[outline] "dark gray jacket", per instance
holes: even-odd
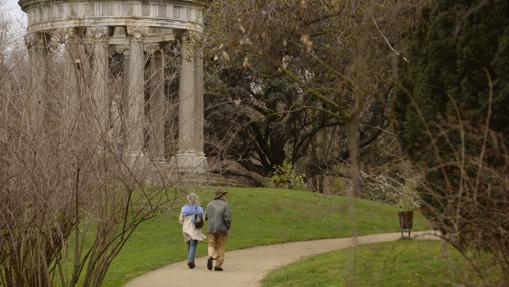
[[[231,224],[231,213],[228,204],[223,200],[217,199],[210,202],[207,206],[205,214],[205,218],[208,222],[208,233],[227,233],[230,228]]]

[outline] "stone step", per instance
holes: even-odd
[[[220,186],[245,186],[234,179],[225,177],[219,174],[205,173],[182,173],[168,172],[166,178],[166,184],[171,185],[197,185]],[[160,180],[159,178],[153,178],[151,183],[157,185]]]
[[[212,174],[208,173],[206,174],[184,174],[179,177],[178,183],[191,184],[200,184],[216,186],[243,186],[235,180],[230,178],[227,178],[221,175],[217,174]]]
[[[241,183],[235,179],[226,177],[221,174],[195,171],[191,172],[182,171],[182,170],[175,169],[173,165],[167,162],[160,162],[157,166],[157,173],[154,169],[154,177],[152,181],[153,184],[157,184],[157,182],[161,179],[156,177],[159,174],[163,174],[165,178],[166,184],[173,185],[200,185],[223,186],[246,186]]]

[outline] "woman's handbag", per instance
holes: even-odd
[[[195,213],[194,216],[194,224],[195,228],[199,228],[203,227],[204,224],[203,215],[202,213]]]

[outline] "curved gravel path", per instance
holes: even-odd
[[[125,287],[183,287],[196,286],[219,287],[260,287],[260,281],[271,271],[307,257],[358,245],[399,240],[401,233],[386,233],[363,236],[355,238],[342,238],[296,242],[256,247],[226,252],[223,272],[208,271],[206,267],[207,257],[196,258],[196,268],[192,270],[187,267],[186,262],[178,262],[148,273],[129,282]],[[436,232],[430,231],[414,232],[413,237],[420,239],[438,239]]]

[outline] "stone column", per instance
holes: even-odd
[[[65,121],[70,125],[74,125],[78,115],[80,102],[78,87],[78,69],[76,65],[79,64],[78,49],[78,40],[74,28],[68,28],[65,32],[65,38],[64,42],[65,46],[64,57],[64,74],[65,94],[64,105],[63,105]]]
[[[129,61],[127,111],[126,123],[127,145],[128,154],[135,159],[137,159],[144,156],[144,151],[145,137],[144,133],[145,123],[144,80],[144,68],[145,64],[144,57],[144,48],[143,39],[147,32],[147,28],[137,27],[128,27],[127,32],[129,36],[129,42],[130,52]]]
[[[197,154],[201,156],[205,156],[204,151],[204,94],[203,71],[203,51],[201,47],[197,47],[195,51],[195,108],[194,112],[195,116],[195,120],[194,149]]]
[[[50,87],[46,85],[44,109],[44,126],[50,136],[61,136],[62,128],[68,124],[61,119],[63,115],[62,104],[65,104],[65,95],[67,92],[67,82],[63,82],[64,75],[62,72],[59,58],[62,45],[65,41],[65,31],[62,29],[56,29],[46,33],[46,38],[50,41],[46,41],[47,53],[44,81],[51,82],[49,77],[53,78],[55,74],[58,80],[59,78],[57,85]]]
[[[196,72],[195,51],[187,36],[183,36],[181,43],[181,63],[179,93],[179,127],[178,150],[176,158],[176,164],[179,171],[193,173],[201,173],[206,172],[207,166],[207,161],[202,151],[195,150],[198,146],[196,139],[197,132],[196,129],[196,111],[197,107],[196,100]],[[203,105],[199,103],[198,108]],[[198,124],[203,123],[203,120]]]
[[[194,51],[189,41],[186,37],[183,37],[181,44],[181,64],[179,84],[179,130],[178,147],[179,153],[187,153],[194,154],[194,133],[195,123],[194,116],[195,104],[194,91],[195,87],[194,83],[195,71],[195,64]]]
[[[121,146],[124,152],[129,146],[127,142],[128,138],[127,128],[128,122],[127,123],[129,104],[128,106],[129,92],[129,80],[130,58],[129,45],[122,51],[123,59],[122,76],[123,88],[122,86],[121,105],[122,116],[121,123],[121,136],[122,134],[121,141],[122,141]]]
[[[28,118],[31,125],[39,125],[43,121],[45,110],[46,100],[45,96],[46,90],[46,70],[48,54],[45,35],[41,33],[28,33],[26,36],[26,44],[29,52],[31,88],[31,92],[28,99],[27,104]]]
[[[164,73],[164,54],[160,49],[159,44],[153,44],[147,51],[150,55],[149,85],[150,89],[149,93],[150,95],[150,111],[148,116],[150,124],[149,129],[149,149],[150,157],[156,160],[164,160],[164,139],[165,113],[166,103],[164,87],[165,82]]]
[[[107,140],[110,127],[109,119],[110,103],[107,92],[109,59],[108,54],[108,27],[92,27],[87,29],[87,32],[93,41],[92,43],[93,47],[93,75],[92,96],[93,100],[92,109],[92,114],[95,118],[92,123],[96,123],[97,130],[101,141]]]

